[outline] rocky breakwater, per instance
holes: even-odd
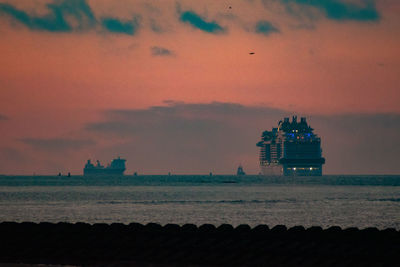
[[[375,228],[364,229],[332,227],[325,229],[318,227],[305,228],[300,226],[290,228],[280,225],[270,228],[266,225],[260,225],[252,228],[247,225],[232,226],[228,224],[217,226],[209,224],[198,226],[191,224],[182,225],[170,224],[163,226],[153,223],[143,225],[138,223],[124,224],[115,223],[111,224],[63,223],[25,223],[3,222],[0,226],[0,263],[10,263],[43,264],[60,264],[94,266],[188,266],[310,266],[393,266],[399,264],[400,246],[400,232],[394,229],[379,230]]]

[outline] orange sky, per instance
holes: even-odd
[[[97,24],[91,28],[66,32],[57,32],[34,28],[30,28],[0,9],[0,115],[8,119],[0,119],[2,159],[9,162],[0,166],[0,173],[31,173],[36,166],[41,166],[38,171],[53,173],[54,169],[45,167],[53,156],[47,152],[33,162],[20,170],[18,160],[8,160],[9,150],[31,153],[33,148],[21,143],[21,139],[32,138],[40,139],[53,138],[91,139],[92,135],[81,130],[89,123],[101,120],[103,111],[114,109],[143,109],[162,104],[164,100],[182,101],[186,103],[210,103],[214,101],[240,104],[251,107],[269,107],[310,115],[365,114],[400,113],[400,52],[400,4],[395,0],[355,1],[328,0],[332,2],[351,3],[362,8],[364,2],[373,2],[380,19],[366,21],[352,18],[351,14],[343,19],[331,19],[324,6],[301,6],[296,11],[303,12],[305,8],[314,15],[310,19],[306,13],[290,14],[279,1],[213,1],[76,1],[89,5],[97,21],[106,16],[114,17],[124,21],[138,19],[138,28],[133,35],[111,32]],[[8,3],[32,16],[45,16],[50,12],[45,3],[59,4],[64,1],[1,1],[0,4]],[[180,14],[186,11],[193,12],[207,22],[214,22],[224,28],[223,33],[210,33],[180,19]],[[267,34],[256,33],[253,26],[260,20],[270,21],[280,31]],[[166,55],[153,55],[151,47],[160,47],[170,52]],[[81,168],[77,160],[70,163],[76,171]],[[75,26],[74,17],[66,17],[66,21]],[[89,148],[85,155],[96,156]],[[150,30],[156,24],[159,31]],[[63,166],[58,158],[58,165]]]

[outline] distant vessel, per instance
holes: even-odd
[[[237,170],[237,175],[240,176],[246,175],[246,173],[244,171],[242,166],[240,164]]]
[[[117,176],[121,176],[123,175],[125,170],[126,170],[125,166],[125,162],[126,160],[119,157],[117,159],[113,159],[111,163],[106,167],[105,167],[101,165],[99,160],[96,161],[96,165],[92,164],[90,158],[87,162],[84,168],[83,172],[84,176],[103,176],[108,175]]]
[[[322,176],[322,166],[326,160],[322,157],[321,140],[317,135],[313,133],[313,129],[306,123],[306,118],[302,117],[300,122],[297,122],[297,116],[293,116],[291,123],[288,117],[278,123],[278,128],[273,128],[272,131],[263,131],[261,141],[256,144],[260,147],[260,167],[263,175],[308,176]]]

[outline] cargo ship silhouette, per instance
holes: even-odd
[[[101,165],[99,160],[96,161],[96,165],[92,164],[90,158],[87,162],[84,167],[83,172],[84,176],[120,176],[124,175],[124,171],[126,170],[125,164],[126,160],[119,157],[117,159],[113,159],[111,163],[106,167],[105,167]]]
[[[306,118],[302,117],[299,123],[297,120],[297,116],[293,116],[291,123],[288,118],[284,118],[284,121],[279,121],[278,128],[273,128],[272,131],[266,131],[262,132],[261,141],[256,144],[260,149],[260,167],[263,175],[307,176],[322,176],[322,165],[326,162],[322,156],[321,143],[321,139],[314,133],[312,128],[307,123]]]

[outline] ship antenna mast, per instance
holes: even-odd
[[[280,129],[280,128],[282,124],[282,120],[280,120],[278,124],[278,128],[277,130],[279,133]]]

